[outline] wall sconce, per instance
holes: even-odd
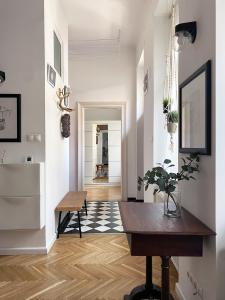
[[[56,93],[59,99],[59,101],[58,105],[60,110],[63,111],[71,112],[75,110],[74,109],[68,108],[70,92],[70,88],[66,86],[64,86],[61,90],[60,87]]]
[[[0,72],[0,83],[3,83],[5,80],[6,79],[5,72],[1,71]]]
[[[197,24],[195,21],[193,22],[182,23],[175,26],[175,35],[177,38],[177,42],[179,46],[179,51],[181,51],[184,47],[187,44],[194,43],[196,39],[197,33]]]

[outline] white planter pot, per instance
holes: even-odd
[[[173,134],[176,132],[177,128],[177,124],[175,123],[169,122],[168,124],[167,122],[167,127],[168,133]]]

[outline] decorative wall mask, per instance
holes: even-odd
[[[67,138],[70,136],[70,115],[68,114],[64,114],[63,116],[62,114],[61,121],[61,131],[62,137]]]

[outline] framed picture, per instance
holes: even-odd
[[[58,34],[54,31],[53,35],[54,37],[54,67],[56,71],[57,71],[61,78],[62,76],[62,42]]]
[[[143,87],[144,91],[145,96],[146,95],[148,91],[148,86],[149,80],[148,75],[148,71],[147,71],[144,77],[144,89]]]
[[[21,95],[19,94],[0,94],[0,142],[21,142]]]
[[[56,71],[51,67],[52,66],[48,64],[47,67],[47,79],[50,85],[52,85],[52,87],[55,87],[56,79]]]
[[[193,74],[179,86],[179,113],[180,117],[179,128],[179,152],[184,153],[196,153],[204,155],[211,155],[211,61],[209,61],[201,67]]]

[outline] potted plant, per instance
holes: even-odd
[[[177,124],[179,119],[178,112],[176,111],[171,111],[167,113],[167,128],[168,132],[172,134],[176,132],[177,128]]]
[[[142,185],[144,185],[146,191],[150,185],[155,185],[154,194],[158,192],[164,192],[164,214],[170,217],[176,217],[176,218],[181,216],[180,203],[180,193],[176,192],[176,188],[179,181],[185,180],[196,179],[192,176],[195,172],[199,172],[199,162],[200,160],[198,154],[191,154],[186,159],[182,158],[183,163],[181,167],[181,171],[177,173],[171,172],[170,173],[170,169],[174,166],[169,159],[165,159],[163,163],[156,167],[151,170],[147,171],[143,178],[138,177],[138,190],[141,190]]]
[[[164,98],[163,101],[163,113],[166,114],[168,113],[170,107],[171,99],[167,98]]]

